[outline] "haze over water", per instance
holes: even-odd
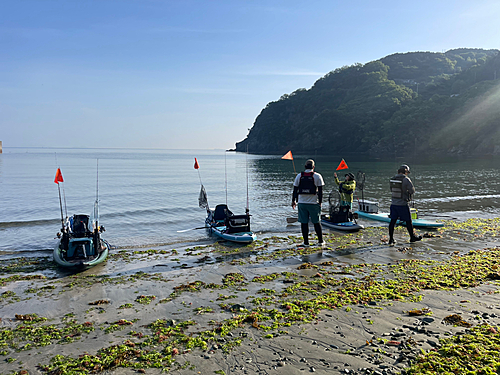
[[[290,206],[294,171],[292,161],[281,159],[281,155],[250,155],[219,150],[161,150],[6,148],[0,158],[0,259],[23,255],[47,255],[56,244],[55,235],[60,229],[61,218],[57,186],[54,182],[55,170],[60,167],[65,181],[60,187],[66,202],[68,215],[79,213],[90,214],[96,194],[97,160],[99,164],[98,193],[100,204],[100,224],[107,228],[103,236],[115,248],[153,247],[191,243],[205,244],[215,241],[203,230],[177,231],[204,226],[205,211],[197,206],[201,180],[206,189],[210,206],[227,202],[234,214],[244,213],[247,202],[247,189],[253,229],[260,238],[276,234],[299,233],[299,225],[287,225],[286,218],[297,215]],[[417,189],[415,205],[423,219],[463,219],[471,217],[494,217],[500,214],[500,169],[497,159],[464,159],[436,160],[424,163],[417,160],[378,161],[367,157],[350,158],[344,156],[351,173],[366,172],[364,199],[379,201],[381,210],[387,212],[391,201],[387,183],[402,162],[408,163],[412,169],[410,176]],[[294,155],[296,171],[300,173],[307,158],[312,157],[316,160],[317,171],[323,175],[326,185],[323,209],[328,210],[328,192],[335,187],[333,175],[343,156]],[[193,167],[195,156],[200,164],[199,174]],[[363,221],[363,225],[382,225],[375,222]],[[341,176],[347,171],[338,171]],[[356,195],[361,198],[361,190]]]

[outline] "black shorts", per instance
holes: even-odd
[[[409,206],[405,205],[406,206],[391,205],[390,208],[390,216],[391,220],[396,219],[407,222],[411,222],[411,215]]]

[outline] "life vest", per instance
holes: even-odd
[[[404,194],[402,187],[403,180],[407,177],[403,175],[397,175],[390,179],[390,189],[392,194],[392,198],[397,199],[404,199],[408,201],[409,201],[409,197],[408,194]],[[403,197],[406,195],[406,198]]]
[[[339,192],[344,194],[351,195],[354,193],[354,190],[348,188],[344,186],[344,184],[343,182],[339,184]]]
[[[301,172],[301,175],[298,190],[298,194],[317,194],[317,187],[314,182],[314,173],[316,172]]]

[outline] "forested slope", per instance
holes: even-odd
[[[364,64],[356,64],[336,69],[318,80],[310,89],[299,89],[267,105],[258,116],[246,139],[236,144],[236,150],[254,153],[284,153],[288,151],[323,154],[361,152],[391,155],[420,152],[437,153],[500,154],[500,56],[498,50],[456,49],[444,53],[418,52],[395,54]]]

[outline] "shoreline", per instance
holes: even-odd
[[[457,269],[470,270],[468,260],[496,266],[499,221],[478,219],[456,224],[448,223],[444,229],[416,244],[405,243],[405,228],[397,229],[398,247],[387,247],[386,227],[377,227],[350,235],[327,232],[328,249],[296,250],[295,245],[301,238],[295,235],[273,236],[244,247],[221,244],[174,249],[122,250],[112,256],[103,264],[77,274],[56,277],[27,279],[41,272],[2,267],[0,327],[3,333],[0,350],[6,373],[43,374],[57,354],[68,356],[62,363],[67,365],[86,353],[91,364],[99,350],[106,350],[109,357],[120,361],[101,372],[120,374],[136,373],[142,369],[147,373],[160,373],[151,366],[160,363],[175,373],[267,373],[271,371],[292,373],[316,372],[361,373],[369,370],[389,374],[402,370],[420,349],[432,350],[440,337],[463,331],[463,327],[455,328],[441,323],[447,315],[460,312],[465,320],[475,324],[476,311],[486,313],[491,324],[500,325],[500,312],[497,298],[498,282],[470,272],[462,275],[467,290],[432,290],[459,286],[439,285]],[[51,343],[42,347],[34,328],[51,326],[61,336],[46,338]],[[423,310],[428,305],[433,315],[410,317],[402,311]],[[437,273],[430,280],[422,273],[425,268]],[[411,336],[417,344],[403,348]],[[407,280],[402,288],[393,282],[397,280]],[[32,327],[30,335],[18,327]],[[428,331],[411,330],[425,326]],[[138,366],[134,369],[123,367],[131,364]]]

